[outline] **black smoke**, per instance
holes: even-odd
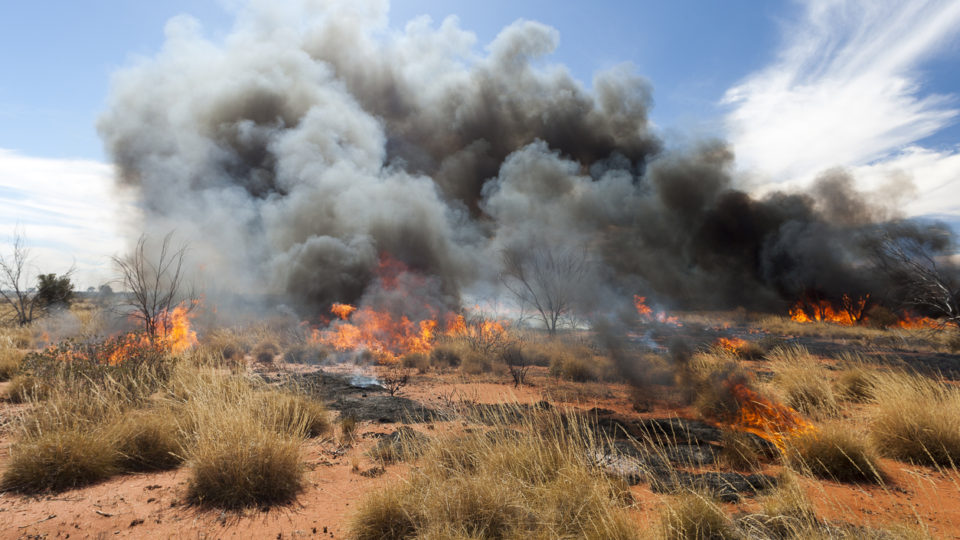
[[[720,141],[704,142],[689,150],[665,149],[647,119],[653,90],[631,67],[621,66],[597,74],[588,90],[562,66],[547,62],[559,39],[554,28],[523,20],[506,27],[478,56],[472,35],[451,18],[437,26],[418,18],[400,32],[387,28],[387,5],[382,2],[305,2],[295,10],[254,2],[240,13],[233,31],[219,42],[205,39],[194,21],[180,17],[169,22],[163,51],[117,73],[99,130],[119,170],[120,184],[137,192],[144,213],[141,228],[160,235],[173,228],[190,241],[214,287],[230,292],[260,290],[280,297],[312,315],[334,302],[354,302],[366,293],[385,254],[437,282],[443,297],[455,300],[463,287],[496,280],[501,251],[527,245],[586,246],[597,265],[589,284],[599,298],[628,298],[637,291],[671,307],[746,307],[775,310],[805,294],[833,298],[889,289],[881,274],[870,271],[865,242],[897,214],[859,191],[844,171],[828,171],[805,193],[773,193],[758,199],[743,191],[733,171],[733,150]],[[952,248],[952,240],[938,247],[943,254]]]

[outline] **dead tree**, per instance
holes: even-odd
[[[503,268],[500,277],[503,284],[514,296],[521,305],[531,305],[549,333],[553,336],[559,327],[572,319],[580,292],[580,288],[587,276],[589,266],[585,250],[570,248],[556,248],[544,245],[525,250],[516,249],[502,251]]]
[[[875,258],[880,269],[902,288],[904,303],[914,308],[941,318],[947,323],[960,324],[960,282],[956,269],[947,264],[940,264],[935,253],[939,250],[927,242],[913,236],[901,236],[895,237],[886,232],[873,246]]]
[[[25,246],[22,232],[15,229],[13,241],[13,251],[10,257],[0,256],[0,294],[13,311],[10,317],[17,325],[24,326],[32,322],[36,313],[39,304],[35,289],[29,287],[28,268],[30,261],[30,250]]]
[[[181,301],[192,299],[193,293],[184,293],[184,260],[187,250],[187,244],[182,244],[177,247],[171,245],[173,232],[164,237],[155,256],[148,249],[148,240],[146,235],[142,235],[131,252],[124,256],[114,256],[113,261],[120,273],[124,289],[128,290],[126,303],[131,309],[131,315],[141,323],[148,337],[152,340],[157,337],[158,332],[163,333],[169,330],[169,314]]]
[[[31,286],[32,267],[30,250],[25,244],[23,232],[19,228],[14,230],[13,241],[13,250],[9,257],[0,256],[0,297],[11,309],[4,322],[24,326],[29,324],[35,319],[46,313],[52,305],[46,297],[41,295],[38,287]],[[50,277],[55,281],[61,280],[65,281],[64,287],[70,287],[70,277],[74,271],[73,267],[57,278],[55,274],[42,275],[44,278]]]

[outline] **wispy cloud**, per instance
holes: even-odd
[[[928,184],[937,184],[941,197],[948,191],[956,201],[960,187],[956,173],[950,184],[948,171],[957,171],[956,150],[935,151],[918,147],[914,144],[958,120],[957,96],[932,93],[924,87],[920,66],[957,38],[960,25],[960,1],[892,1],[812,0],[806,4],[802,21],[784,27],[784,45],[775,61],[728,90],[722,103],[730,108],[725,121],[739,164],[770,183],[808,179],[824,169],[836,166],[856,167],[869,176],[896,174],[911,176],[917,181],[916,173],[937,171],[941,180],[917,182],[921,199]],[[935,209],[929,200],[914,209]]]
[[[34,257],[34,272],[63,272],[72,265],[76,266],[76,283],[84,287],[104,282],[110,278],[109,257],[123,249],[121,229],[134,213],[133,205],[115,192],[113,186],[113,166],[95,161],[33,158],[0,148],[0,253],[9,254],[11,236],[15,227],[21,227]]]

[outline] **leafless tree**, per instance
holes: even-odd
[[[524,384],[526,375],[530,368],[529,356],[525,354],[522,349],[522,343],[518,342],[503,349],[501,353],[501,358],[506,365],[514,383],[514,387],[516,388]]]
[[[35,277],[30,250],[25,243],[23,231],[18,228],[13,231],[13,250],[9,257],[0,256],[0,298],[11,308],[12,312],[4,316],[6,322],[23,326],[29,324],[36,318],[45,313],[48,307],[38,293],[37,288],[30,285],[31,281],[31,276]],[[73,267],[61,276],[68,278],[74,272]]]
[[[955,267],[942,263],[935,254],[936,250],[928,243],[913,236],[893,236],[885,233],[873,246],[875,257],[879,267],[904,288],[904,303],[940,317],[947,323],[960,324],[960,278]]]
[[[123,286],[129,293],[125,295],[133,317],[139,320],[148,336],[152,339],[156,338],[158,330],[165,331],[170,323],[168,315],[181,301],[194,298],[192,291],[184,291],[184,260],[187,250],[187,245],[172,246],[172,231],[164,237],[155,256],[148,248],[148,239],[146,235],[141,235],[132,251],[126,255],[113,257],[113,261],[120,273]]]
[[[502,251],[502,260],[503,268],[500,276],[503,284],[514,296],[521,305],[531,305],[549,333],[553,335],[565,323],[569,322],[574,315],[577,301],[580,295],[580,289],[587,276],[589,269],[586,251],[581,249],[552,247],[547,245],[540,245],[527,250],[515,249]]]

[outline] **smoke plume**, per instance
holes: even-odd
[[[196,22],[183,16],[168,22],[166,43],[158,54],[118,72],[99,130],[120,172],[120,182],[140,194],[145,230],[159,234],[175,228],[220,289],[277,294],[309,316],[336,302],[355,302],[366,294],[385,255],[437,283],[438,294],[454,305],[463,287],[496,280],[501,252],[526,246],[586,246],[596,268],[581,286],[624,298],[640,291],[671,307],[777,307],[813,290],[822,295],[857,294],[882,286],[863,274],[862,237],[895,215],[857,190],[844,171],[827,171],[807,193],[775,193],[758,200],[740,190],[732,172],[733,150],[716,140],[685,150],[665,149],[648,122],[652,86],[627,65],[597,73],[588,89],[564,67],[547,62],[559,39],[556,29],[523,19],[506,27],[477,55],[474,36],[451,17],[436,26],[424,18],[411,21],[402,32],[388,28],[386,2],[302,2],[294,9],[254,1],[241,12],[232,31],[222,41],[205,40]]]

